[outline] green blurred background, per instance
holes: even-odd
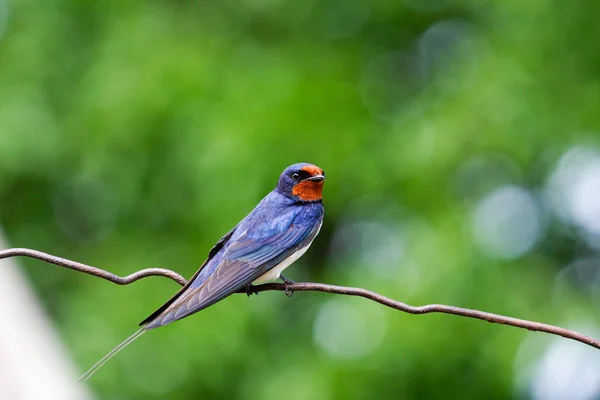
[[[362,1],[322,0],[159,1],[0,0],[0,219],[11,246],[34,248],[124,274],[148,267],[165,267],[191,277],[214,243],[252,209],[275,184],[281,169],[295,162],[314,162],[326,171],[324,227],[308,253],[287,273],[293,279],[363,287],[412,304],[444,303],[557,324],[600,336],[598,313],[600,306],[600,77],[600,3],[533,0]],[[91,388],[103,399],[358,399],[365,398],[416,399],[479,398],[600,399],[600,353],[589,347],[541,334],[444,315],[410,316],[361,299],[315,293],[296,293],[291,300],[278,291],[250,297],[236,295],[192,317],[145,335],[110,362],[90,381]],[[167,279],[151,278],[124,287],[32,260],[23,260],[27,274],[82,372],[135,330],[138,323],[179,288]]]

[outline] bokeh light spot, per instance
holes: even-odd
[[[359,87],[364,103],[372,114],[384,120],[390,120],[406,102],[415,96],[424,82],[425,70],[420,59],[414,55],[400,51],[382,53],[375,56],[364,66],[359,83]]]
[[[473,227],[474,240],[485,253],[493,257],[508,259],[519,257],[533,248],[540,238],[541,232],[541,217],[537,203],[530,193],[521,187],[513,186],[503,186],[498,188],[482,200],[477,206],[474,214]]]
[[[428,71],[440,69],[447,65],[457,53],[458,48],[466,39],[469,35],[470,31],[470,26],[464,21],[456,20],[440,21],[428,28],[419,40],[419,53]]]
[[[478,154],[468,159],[461,164],[456,173],[456,181],[455,185],[457,194],[461,198],[470,201],[476,201],[492,191],[497,187],[510,184],[521,179],[522,173],[519,167],[511,157],[501,153],[485,153]]]
[[[405,252],[405,236],[400,228],[390,223],[375,220],[367,221],[357,221],[342,223],[336,232],[332,241],[331,255],[335,262],[342,263],[359,262],[363,264],[375,274],[387,277],[394,274]]]
[[[592,400],[600,397],[600,355],[584,346],[578,343],[561,339],[555,339],[552,344],[539,361],[530,384],[530,393],[532,398],[538,400]],[[599,337],[596,329],[596,334],[591,336]]]
[[[600,247],[600,154],[596,149],[582,146],[575,146],[570,149],[561,157],[548,181],[545,192],[547,201],[555,214],[565,222],[575,225],[581,229],[582,236],[591,246]]]
[[[314,324],[313,336],[316,343],[325,351],[333,356],[341,358],[358,358],[368,355],[377,349],[383,339],[387,323],[377,307],[370,307],[367,313],[365,308],[341,299],[332,299],[321,306]]]

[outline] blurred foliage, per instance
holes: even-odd
[[[212,245],[273,188],[283,167],[303,160],[321,166],[327,173],[324,228],[311,249],[288,273],[290,278],[364,287],[412,304],[445,303],[571,326],[597,326],[598,301],[596,243],[575,224],[557,217],[544,197],[547,181],[560,157],[573,146],[595,151],[600,123],[600,31],[598,2],[433,0],[375,1],[277,1],[0,0],[0,219],[12,246],[34,248],[124,274],[158,265],[191,276]],[[102,399],[213,399],[452,398],[540,398],[530,366],[553,342],[551,337],[449,316],[410,316],[358,299],[299,292],[290,300],[279,292],[250,297],[234,296],[190,318],[147,334],[106,365],[89,383]],[[124,288],[32,260],[23,260],[30,278],[83,371],[135,330],[138,323],[178,289],[172,282],[154,277]],[[508,226],[502,218],[506,204],[525,204]],[[594,261],[582,278],[568,266],[579,259]],[[476,216],[492,209],[492,230]],[[485,203],[480,203],[499,187],[512,187]]]

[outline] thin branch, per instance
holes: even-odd
[[[0,251],[0,259],[12,257],[21,256],[37,259],[56,265],[81,272],[104,279],[119,285],[127,285],[145,277],[152,276],[161,276],[169,278],[180,284],[182,286],[186,284],[186,279],[176,272],[167,269],[157,268],[152,268],[141,270],[125,277],[121,277],[107,271],[81,263],[58,257],[40,251],[23,248],[14,248]]]
[[[251,287],[251,292],[256,293],[273,290],[290,292],[299,291],[314,291],[362,297],[369,299],[388,307],[411,314],[418,314],[439,313],[456,315],[529,330],[543,332],[574,340],[596,348],[600,350],[600,341],[571,330],[547,324],[500,315],[481,311],[439,304],[433,304],[421,306],[412,306],[386,297],[374,292],[364,289],[316,283],[294,283],[290,284],[276,283],[267,283]],[[187,282],[185,278],[173,271],[167,269],[155,268],[145,269],[124,277],[120,277],[107,271],[31,249],[17,248],[0,251],[0,259],[18,256],[29,257],[98,277],[120,285],[126,285],[148,276],[162,276],[170,279],[183,286]],[[244,290],[238,293],[248,293]]]
[[[288,291],[315,291],[361,297],[369,299],[391,308],[411,314],[419,314],[438,313],[449,314],[482,320],[492,323],[507,325],[532,331],[539,331],[572,339],[596,348],[600,350],[600,341],[574,331],[552,325],[470,309],[440,304],[432,304],[420,306],[413,306],[386,297],[366,289],[315,283],[295,283],[287,285]],[[252,292],[256,293],[269,290],[286,291],[286,285],[282,283],[268,283],[252,287]]]

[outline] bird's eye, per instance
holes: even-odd
[[[301,176],[297,173],[293,173],[295,174],[291,174],[293,175],[291,176],[293,180],[298,181],[300,177]]]

